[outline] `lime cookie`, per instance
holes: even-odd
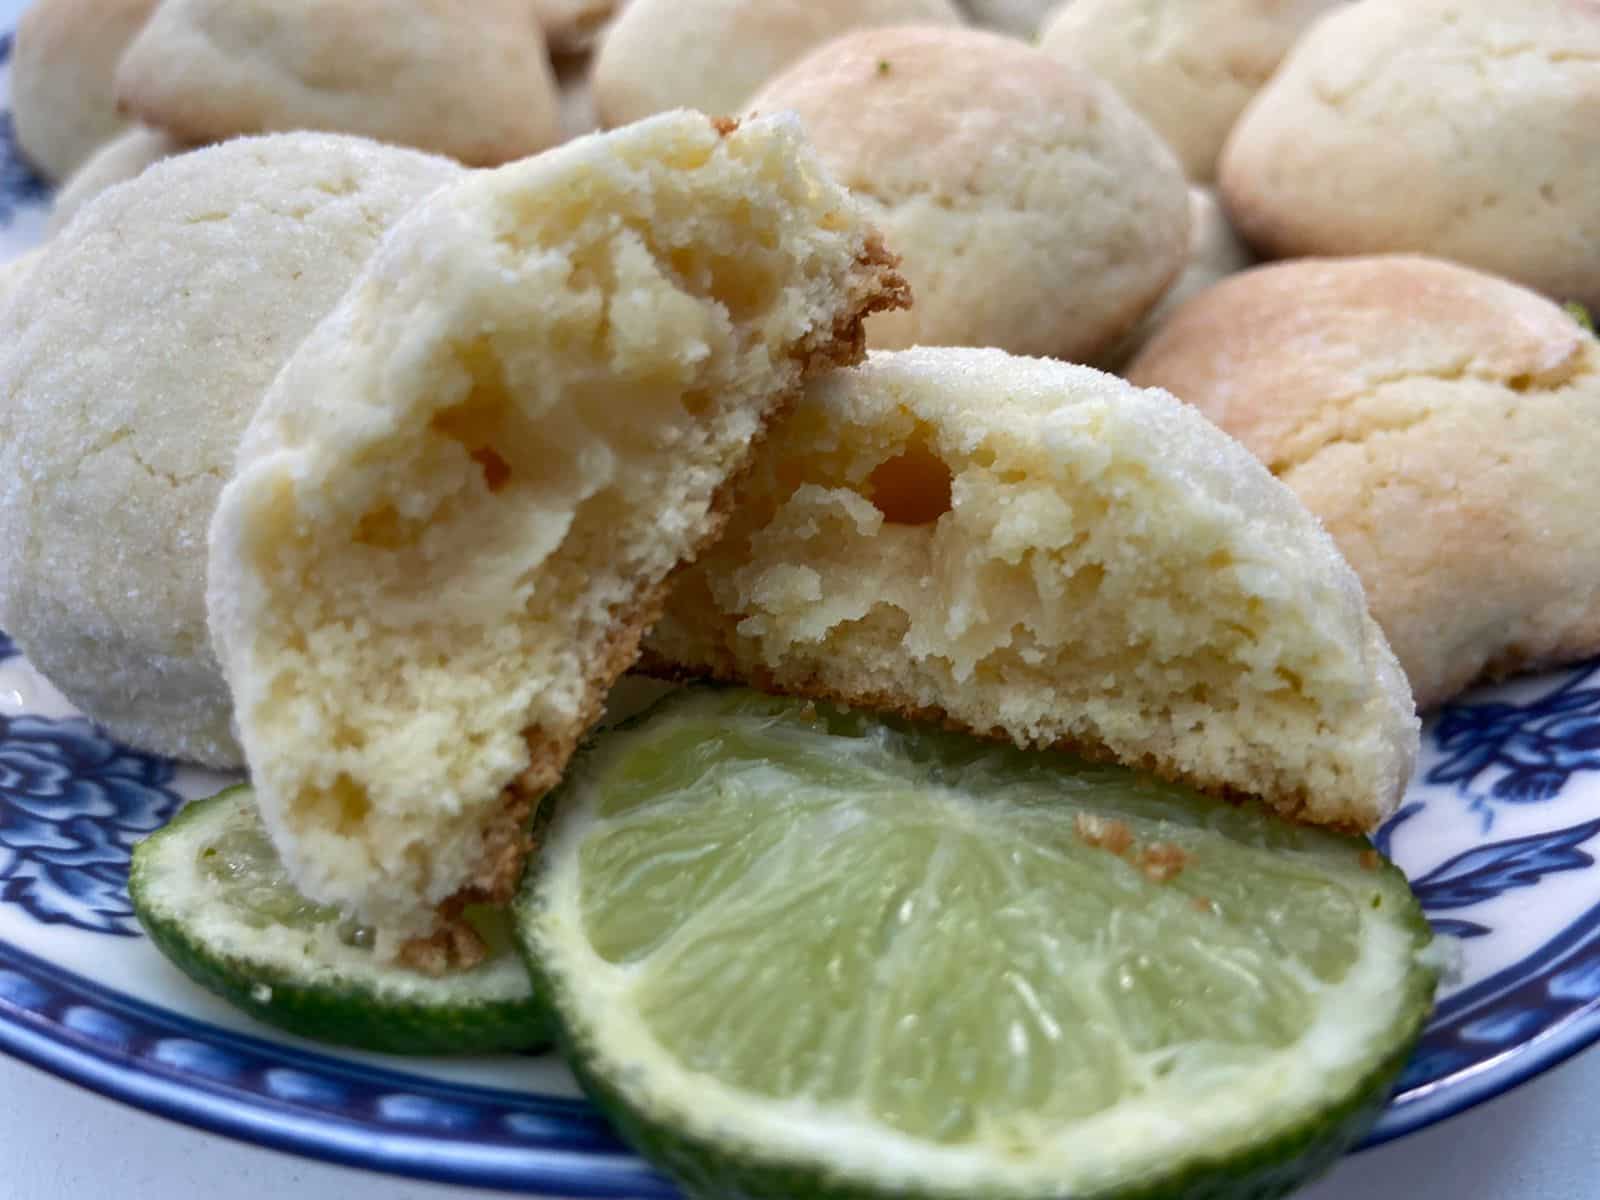
[[[796,110],[832,171],[868,203],[898,254],[917,298],[913,309],[877,317],[867,329],[874,348],[896,349],[918,344],[995,346],[1017,353],[1087,360],[1105,352],[1137,323],[1181,270],[1188,250],[1188,208],[1184,175],[1168,149],[1107,85],[1016,40],[973,29],[899,29],[855,33],[821,48],[766,86],[751,102],[752,111]]]
[[[1344,828],[1372,829],[1393,811],[1410,776],[1419,730],[1406,682],[1365,604],[1360,583],[1311,514],[1237,443],[1176,399],[1083,367],[980,349],[924,348],[872,355],[865,365],[814,382],[741,489],[727,535],[686,574],[647,645],[649,666],[943,720],[971,732],[1122,760],[1215,793],[1254,795],[1296,818]]]
[[[10,66],[11,103],[18,142],[28,160],[54,181],[65,179],[105,142],[116,136],[126,124],[117,111],[113,83],[119,59],[154,9],[158,0],[35,0],[19,17]]]
[[[1363,582],[1375,617],[1384,629],[1424,709],[1448,699],[1475,680],[1600,654],[1600,546],[1593,461],[1600,456],[1600,344],[1563,309],[1513,284],[1446,262],[1399,256],[1287,263],[1252,270],[1223,282],[1186,305],[1129,368],[1130,379],[1176,392],[1245,444],[1320,517]]]
[[[1574,0],[1530,0],[1510,5],[1483,0],[1364,0],[1329,17],[1306,35],[1240,121],[1223,156],[1220,179],[1224,196],[1242,234],[1269,258],[1411,252],[1446,258],[1506,277],[1557,299],[1600,305],[1600,5]]]
[[[734,114],[771,77],[819,45],[848,31],[899,24],[961,25],[961,18],[952,0],[634,0],[609,29],[596,58],[593,81],[599,113],[610,128],[671,108],[689,107],[715,114]]]
[[[0,579],[0,621],[39,669],[94,720],[136,747],[217,766],[238,766],[242,758],[230,728],[231,702],[207,636],[204,584],[207,527],[242,432],[268,384],[298,343],[346,290],[390,222],[461,169],[445,160],[351,138],[300,134],[236,141],[165,161],[96,199],[43,251],[15,303],[0,311]]]
[[[1223,279],[1250,267],[1256,261],[1249,249],[1239,238],[1212,189],[1192,184],[1189,190],[1190,212],[1190,235],[1189,258],[1183,272],[1136,328],[1102,360],[1110,369],[1125,365],[1137,352],[1186,301]]]
[[[359,134],[454,157],[470,165],[495,165],[533,154],[559,141],[558,100],[542,33],[525,0],[474,0],[470,4],[412,0],[165,0],[126,54],[116,76],[117,97],[124,111],[191,144],[217,141],[242,134],[307,129]]]
[[[246,436],[210,533],[209,611],[264,818],[297,887],[398,935],[438,935],[410,948],[430,969],[473,956],[454,913],[463,900],[510,898],[527,848],[526,817],[560,772],[661,607],[669,574],[720,530],[729,481],[744,469],[757,437],[813,370],[860,357],[866,313],[904,300],[904,286],[860,208],[825,172],[792,118],[734,124],[683,111],[574,143],[445,189],[399,225],[339,307],[306,340],[272,386]]]
[[[1047,23],[1039,39],[1044,51],[1089,68],[1108,82],[1173,146],[1190,178],[1203,183],[1215,178],[1217,159],[1237,118],[1305,29],[1345,0],[1071,0]]]
[[[108,188],[136,177],[154,163],[181,153],[190,148],[165,132],[144,126],[134,126],[106,143],[69,177],[67,182],[55,195],[49,221],[50,232],[54,234],[66,226],[82,207]]]

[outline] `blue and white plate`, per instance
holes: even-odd
[[[125,886],[130,846],[169,818],[186,800],[215,790],[222,778],[133,752],[112,742],[76,714],[0,635],[0,1049],[112,1097],[188,1123],[296,1153],[415,1177],[573,1197],[671,1197],[671,1186],[625,1151],[554,1060],[535,1056],[463,1061],[396,1059],[320,1047],[258,1026],[187,982],[143,939],[132,917]],[[1473,695],[1429,722],[1420,767],[1403,807],[1381,836],[1382,847],[1405,869],[1438,931],[1460,940],[1461,975],[1444,989],[1425,1038],[1370,1141],[1398,1137],[1492,1097],[1600,1039],[1600,683],[1598,662]],[[0,262],[16,256],[39,239],[49,191],[14,152],[10,114],[0,107]],[[17,0],[0,0],[0,96],[9,95],[4,74]]]

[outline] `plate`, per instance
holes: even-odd
[[[190,1124],[297,1154],[435,1181],[582,1197],[666,1198],[677,1194],[665,1180],[628,1154],[557,1063],[547,1057],[415,1061],[331,1050],[257,1026],[189,983],[156,953],[133,921],[125,887],[130,847],[192,798],[215,791],[226,779],[120,747],[79,717],[0,633],[0,1049],[103,1094]],[[1367,1145],[1389,1141],[1489,1099],[1600,1039],[1600,690],[1599,661],[1472,694],[1428,722],[1417,774],[1399,811],[1378,837],[1380,845],[1406,872],[1437,930],[1459,945],[1459,969],[1443,989],[1426,1035]],[[15,152],[10,113],[0,109],[0,261],[16,256],[41,238],[48,190]],[[0,96],[9,95],[4,76],[16,3],[0,0]]]

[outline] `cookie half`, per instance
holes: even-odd
[[[507,899],[521,872],[530,808],[554,782],[662,605],[669,575],[721,530],[732,482],[771,419],[815,369],[860,358],[866,314],[904,302],[905,288],[859,206],[824,171],[791,118],[733,124],[679,111],[469,179],[434,196],[395,230],[341,304],[304,343],[267,393],[211,529],[209,614],[264,818],[295,881],[312,898],[341,905],[395,938],[439,934],[410,948],[418,965],[441,967],[473,950],[450,916],[465,899]]]
[[[1342,828],[1371,829],[1393,811],[1413,769],[1419,728],[1405,679],[1366,606],[1360,584],[1316,519],[1242,447],[1174,398],[1083,367],[978,349],[924,349],[872,355],[866,365],[817,380],[781,426],[738,496],[728,534],[687,575],[647,643],[649,668],[749,682],[764,688],[931,717],[975,733],[1132,763],[1215,793],[1256,796],[1293,817]]]

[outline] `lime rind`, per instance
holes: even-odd
[[[799,705],[744,694],[701,691],[671,698],[590,750],[568,776],[536,882],[519,900],[516,914],[537,986],[552,999],[575,1072],[635,1145],[669,1169],[697,1195],[731,1195],[1196,1196],[1279,1196],[1335,1159],[1375,1118],[1425,1019],[1436,977],[1418,958],[1431,935],[1400,873],[1353,839],[1267,824],[1262,856],[1343,888],[1359,923],[1359,952],[1334,984],[1290,964],[1289,974],[1316,999],[1317,1018],[1282,1048],[1240,1068],[1214,1074],[1201,1089],[1146,1087],[1142,1096],[1032,1135],[943,1145],[886,1124],[862,1106],[753,1095],[681,1062],[638,1014],[651,959],[665,939],[645,928],[643,958],[595,952],[581,888],[582,853],[605,827],[630,819],[630,803],[655,803],[688,778],[681,753],[667,754],[628,787],[608,787],[607,765],[651,755],[651,744],[706,747],[715,724],[744,722],[753,736],[777,734],[779,758],[808,758],[785,738],[806,739],[792,719]],[[834,784],[862,784],[873,742],[909,738],[933,776],[996,763],[996,777],[1038,771],[1046,757],[997,751],[978,743],[871,723],[823,706],[807,706],[811,721],[832,733],[873,731],[855,744],[830,742],[825,758]],[[1200,806],[1203,817],[1177,833],[1203,839],[1240,822],[1231,808]],[[1146,816],[1172,802],[1159,784],[1130,807]]]
[[[372,951],[352,942],[337,915],[312,905],[284,905],[293,923],[276,923],[240,906],[225,884],[200,867],[202,853],[237,827],[251,800],[247,786],[190,804],[168,826],[135,847],[129,885],[137,918],[159,950],[190,979],[259,1020],[311,1039],[382,1052],[417,1055],[470,1054],[539,1049],[550,1044],[553,1031],[549,1010],[533,990],[517,953],[502,953],[473,970],[436,978],[384,963]]]

